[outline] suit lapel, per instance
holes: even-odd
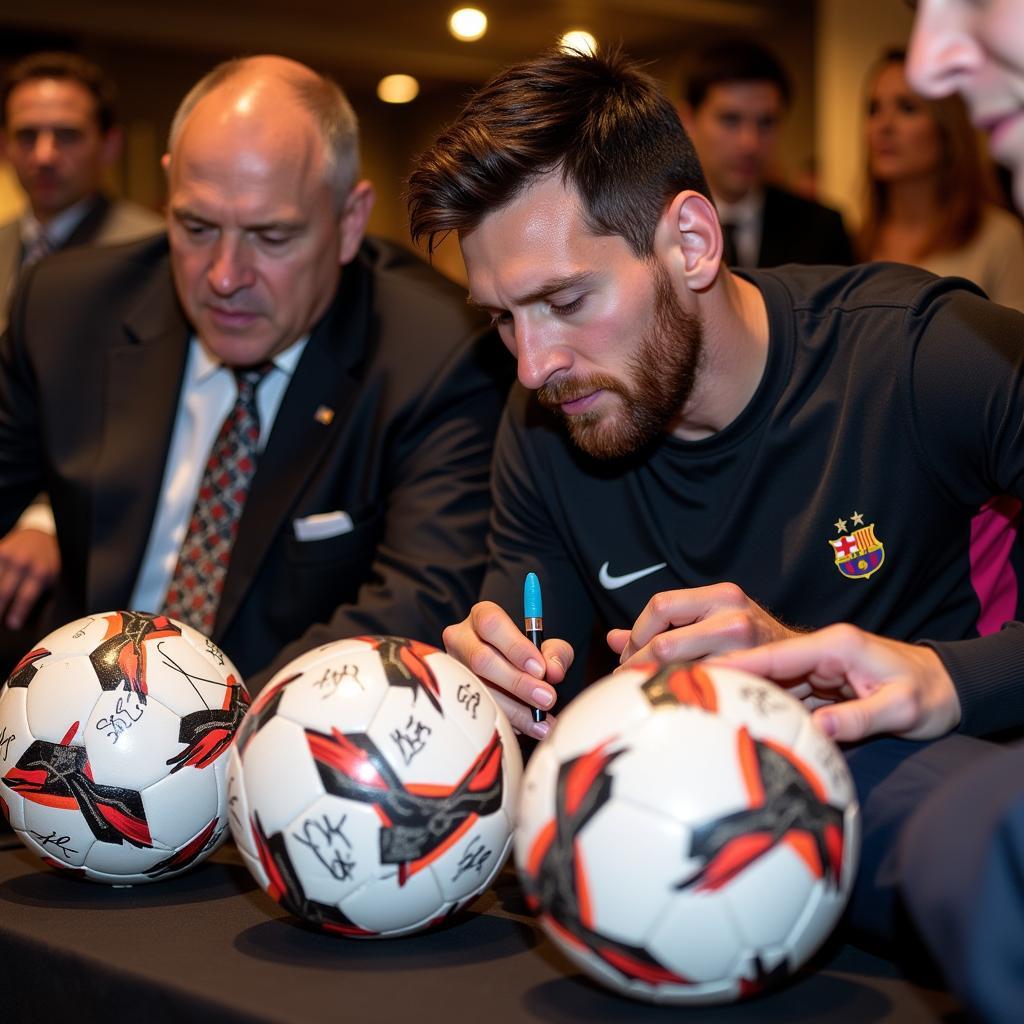
[[[20,267],[21,255],[21,242],[18,221],[13,221],[8,224],[0,227],[0,331],[6,325],[7,313]]]
[[[189,328],[176,301],[170,271],[164,260],[141,301],[122,323],[123,341],[107,350],[105,374],[106,394],[103,433],[96,470],[93,497],[92,551],[87,586],[88,607],[96,609],[122,607],[129,599],[147,543],[164,476],[165,462],[175,419],[181,382],[188,349]]]
[[[291,515],[309,479],[324,454],[345,428],[359,384],[356,372],[371,335],[372,276],[362,257],[346,267],[332,305],[312,334],[294,372],[275,419],[267,445],[262,453],[239,527],[217,615],[214,638],[222,638],[258,573],[266,554]],[[333,417],[326,425],[316,415],[322,405],[331,411]]]
[[[61,246],[62,249],[92,243],[99,233],[111,205],[110,201],[104,194],[97,194],[88,211]]]

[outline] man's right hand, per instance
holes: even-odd
[[[56,538],[53,534],[32,528],[15,528],[0,540],[0,613],[7,628],[16,629],[21,627],[39,598],[55,581],[60,569],[60,556]]]
[[[566,641],[552,638],[544,641],[540,650],[526,637],[508,614],[494,602],[485,601],[474,605],[466,619],[445,629],[443,639],[446,651],[491,686],[495,698],[517,731],[541,739],[549,732],[551,719],[537,723],[532,720],[532,707],[548,709],[556,702],[554,686],[562,681],[573,660],[574,651]]]

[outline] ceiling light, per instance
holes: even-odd
[[[449,30],[453,36],[462,41],[476,41],[484,35],[487,29],[487,17],[483,12],[475,8],[468,7],[458,9],[451,14],[448,21]]]
[[[596,53],[598,44],[596,39],[590,32],[580,29],[574,29],[565,33],[559,41],[559,47],[566,51],[574,50],[584,54],[591,55]]]
[[[377,88],[377,97],[384,102],[396,104],[407,103],[414,99],[419,93],[419,83],[414,77],[404,74],[394,74],[383,77],[379,82]]]

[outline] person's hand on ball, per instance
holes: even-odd
[[[533,722],[531,709],[535,707],[546,710],[554,704],[556,697],[554,686],[562,681],[573,660],[574,650],[565,640],[546,638],[540,650],[528,639],[509,615],[494,602],[485,601],[476,604],[462,622],[447,627],[443,634],[445,650],[492,687],[496,699],[517,731],[538,738],[546,736],[554,719],[551,715],[543,722]]]
[[[961,717],[960,702],[951,678],[938,655],[930,648],[876,636],[849,624],[837,624],[802,636],[715,658],[716,663],[742,669],[770,679],[815,706],[813,718],[826,734],[838,741],[856,741],[875,734],[888,733],[916,740],[937,738],[957,727]]]

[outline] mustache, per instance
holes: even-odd
[[[547,382],[537,389],[536,396],[539,403],[548,408],[556,408],[600,390],[622,393],[623,389],[622,383],[612,377],[598,374],[579,378],[563,378]]]

